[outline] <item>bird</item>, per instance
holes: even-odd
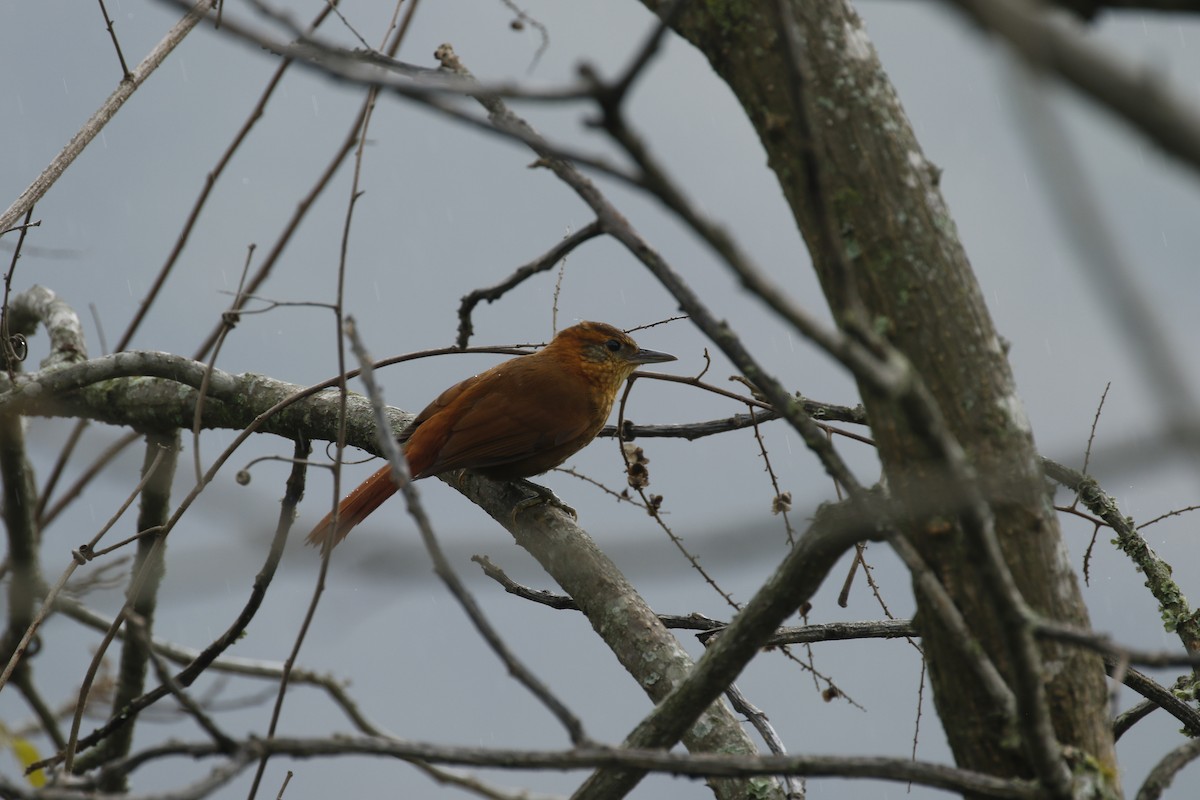
[[[524,479],[551,470],[590,443],[605,425],[621,386],[640,365],[676,361],[674,355],[640,348],[630,335],[607,323],[585,321],[559,331],[548,345],[535,353],[511,359],[449,387],[419,413],[398,436],[413,480],[466,468],[494,480]],[[306,540],[309,545],[333,547],[398,489],[386,464],[340,501],[335,528],[332,511],[315,527]]]

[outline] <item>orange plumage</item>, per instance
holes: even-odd
[[[492,479],[509,480],[541,474],[557,466],[591,442],[605,424],[621,386],[640,365],[676,360],[672,355],[639,348],[632,338],[613,326],[596,322],[583,322],[560,331],[546,347],[533,354],[509,360],[450,387],[424,409],[400,435],[412,477],[418,479],[458,469],[470,469]],[[331,513],[308,535],[308,544],[321,545],[332,535],[334,545],[397,490],[386,464],[355,489],[339,505],[337,531],[333,531]]]

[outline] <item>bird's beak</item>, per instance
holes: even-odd
[[[640,365],[644,364],[669,362],[677,360],[676,356],[662,352],[645,349],[639,349],[629,358],[630,362]]]

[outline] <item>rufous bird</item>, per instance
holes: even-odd
[[[605,424],[621,386],[640,365],[677,360],[673,355],[639,348],[633,339],[612,325],[596,322],[583,322],[560,331],[546,347],[532,354],[508,360],[447,389],[414,418],[399,436],[413,480],[466,468],[495,480],[514,480],[541,474],[559,465],[592,441]],[[336,531],[332,525],[333,513],[328,514],[307,537],[309,545],[337,544],[358,524],[398,490],[386,464],[340,501]]]

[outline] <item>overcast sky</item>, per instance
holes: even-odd
[[[1094,285],[1094,265],[1076,249],[1045,180],[1051,169],[1028,148],[1029,116],[1012,91],[1023,78],[1006,56],[939,3],[864,2],[858,7],[929,159],[944,170],[941,185],[1009,354],[1043,453],[1078,468],[1100,394],[1111,381],[1092,470],[1138,522],[1200,500],[1194,457],[1126,459],[1129,443],[1162,434],[1164,402]],[[497,281],[592,219],[587,209],[526,151],[391,97],[382,100],[372,123],[350,246],[346,303],[375,357],[452,344],[461,295]],[[114,345],[166,258],[198,191],[277,66],[277,58],[200,25],[38,204],[13,290],[41,283],[62,295],[82,316],[93,356]],[[301,663],[347,677],[374,719],[401,736],[468,745],[559,747],[567,744],[546,713],[507,677],[435,578],[399,503],[390,503],[341,549]],[[174,274],[132,346],[191,355],[228,305],[251,242],[259,262],[349,130],[363,92],[294,67],[216,189]],[[813,313],[828,318],[804,248],[756,138],[729,91],[688,43],[670,37],[632,96],[629,117],[700,208],[723,223],[769,274]],[[1186,384],[1198,391],[1195,309],[1200,293],[1200,195],[1195,175],[1067,89],[1037,86],[1087,175],[1087,192],[1165,332]],[[120,70],[97,7],[79,2],[7,0],[0,5],[0,64],[8,80],[0,187],[5,207],[38,174],[118,83]],[[468,556],[485,552],[524,583],[554,589],[547,575],[481,514],[443,485],[426,481],[421,490],[455,562],[505,636],[603,741],[619,741],[647,710],[647,701],[576,614],[528,608],[479,576]],[[501,2],[424,3],[399,58],[432,67],[434,47],[449,41],[476,76],[546,87],[569,83],[583,60],[612,76],[635,51],[654,21],[636,2],[531,0],[523,6],[550,34],[543,54],[537,27],[512,30],[513,12]],[[909,644],[823,644],[815,663],[856,701],[825,703],[801,668],[775,655],[761,656],[741,680],[750,699],[767,710],[792,753],[910,754],[920,663]],[[671,525],[738,600],[746,600],[782,555],[785,537],[752,435],[648,444],[654,491],[663,494]],[[221,477],[172,541],[159,634],[201,647],[241,608],[275,522],[284,467],[256,465],[249,488]],[[648,199],[600,178],[612,201],[787,385],[820,401],[857,403],[849,377],[747,296],[707,250]],[[580,511],[580,520],[660,612],[731,614],[644,514],[567,475],[551,474],[544,481]],[[307,384],[336,374],[334,323],[328,310],[300,305],[244,317],[222,352],[219,367]],[[617,245],[599,240],[569,256],[558,293],[558,327],[586,318],[631,327],[674,315],[673,300]],[[314,207],[260,294],[278,302],[330,302],[351,175],[347,164]],[[1092,35],[1195,101],[1200,83],[1200,25],[1188,18],[1126,14],[1101,21]],[[1096,626],[1140,647],[1171,647],[1142,579],[1101,534],[1086,595]],[[386,761],[280,763],[267,772],[272,794],[286,766],[298,771],[288,796],[329,796],[352,781],[366,795],[431,796],[440,791],[416,770]],[[284,659],[311,591],[319,559],[294,541],[277,584],[236,655]],[[476,344],[544,341],[551,336],[555,276],[549,273],[476,312]],[[47,532],[46,574],[55,575],[134,483],[140,454],[131,452]],[[383,374],[389,403],[416,411],[444,387],[495,362],[494,356],[455,356],[394,367]],[[816,462],[780,424],[764,432],[773,467],[795,499],[794,525],[835,494]],[[743,409],[683,387],[639,382],[628,413],[637,422],[699,422]],[[126,60],[138,63],[179,16],[160,2],[108,0]],[[39,664],[55,703],[74,689],[94,636],[53,622]],[[591,109],[579,104],[563,108],[517,105],[542,132],[574,147],[615,158],[615,151],[582,124]],[[1176,725],[1160,712],[1118,745],[1129,789],[1177,739]],[[1185,515],[1146,529],[1151,545],[1173,563],[1185,593],[1197,582],[1195,520]],[[663,372],[697,374],[706,343],[685,321],[637,333],[641,345],[679,355]],[[298,691],[285,708],[280,731],[312,736],[349,727],[316,692]],[[881,618],[882,611],[860,579],[848,610],[834,604],[845,568],[839,565],[815,603],[811,621]],[[894,785],[817,781],[811,797],[928,797],[937,793]],[[912,613],[907,579],[882,547],[870,554],[892,613]],[[614,443],[598,442],[568,463],[612,487],[622,480]],[[28,428],[39,475],[47,473],[69,426],[35,419]],[[372,46],[380,44],[387,4],[350,1],[344,13]],[[569,793],[579,776],[496,774],[497,784]],[[698,784],[655,777],[638,787],[639,798],[705,797]],[[926,692],[918,758],[949,759]],[[299,525],[306,530],[329,506],[329,478],[317,471]],[[205,768],[178,763],[137,773],[138,791],[177,785],[179,771]],[[268,711],[258,708],[224,716],[233,731],[265,731]],[[235,459],[234,470],[258,454],[290,454],[290,444],[262,436]],[[120,433],[95,427],[85,438],[75,471]],[[879,471],[866,448],[839,442],[866,482]],[[1070,519],[1063,526],[1077,565],[1093,529]],[[0,719],[25,719],[26,708],[5,691]],[[722,385],[733,369],[717,355],[707,378]],[[216,433],[201,448],[211,460],[231,437]],[[109,612],[121,601],[114,592],[87,598]],[[1166,797],[1188,798],[1195,767]],[[329,36],[356,47],[345,27],[330,21]],[[320,5],[290,3],[299,20],[309,19]],[[229,2],[226,14],[257,21],[240,3]],[[40,335],[31,344],[31,365],[46,352]],[[248,778],[219,794],[244,797]],[[347,472],[350,482],[376,468],[366,464]],[[144,724],[143,745],[161,732]],[[0,241],[6,263],[14,239]]]

